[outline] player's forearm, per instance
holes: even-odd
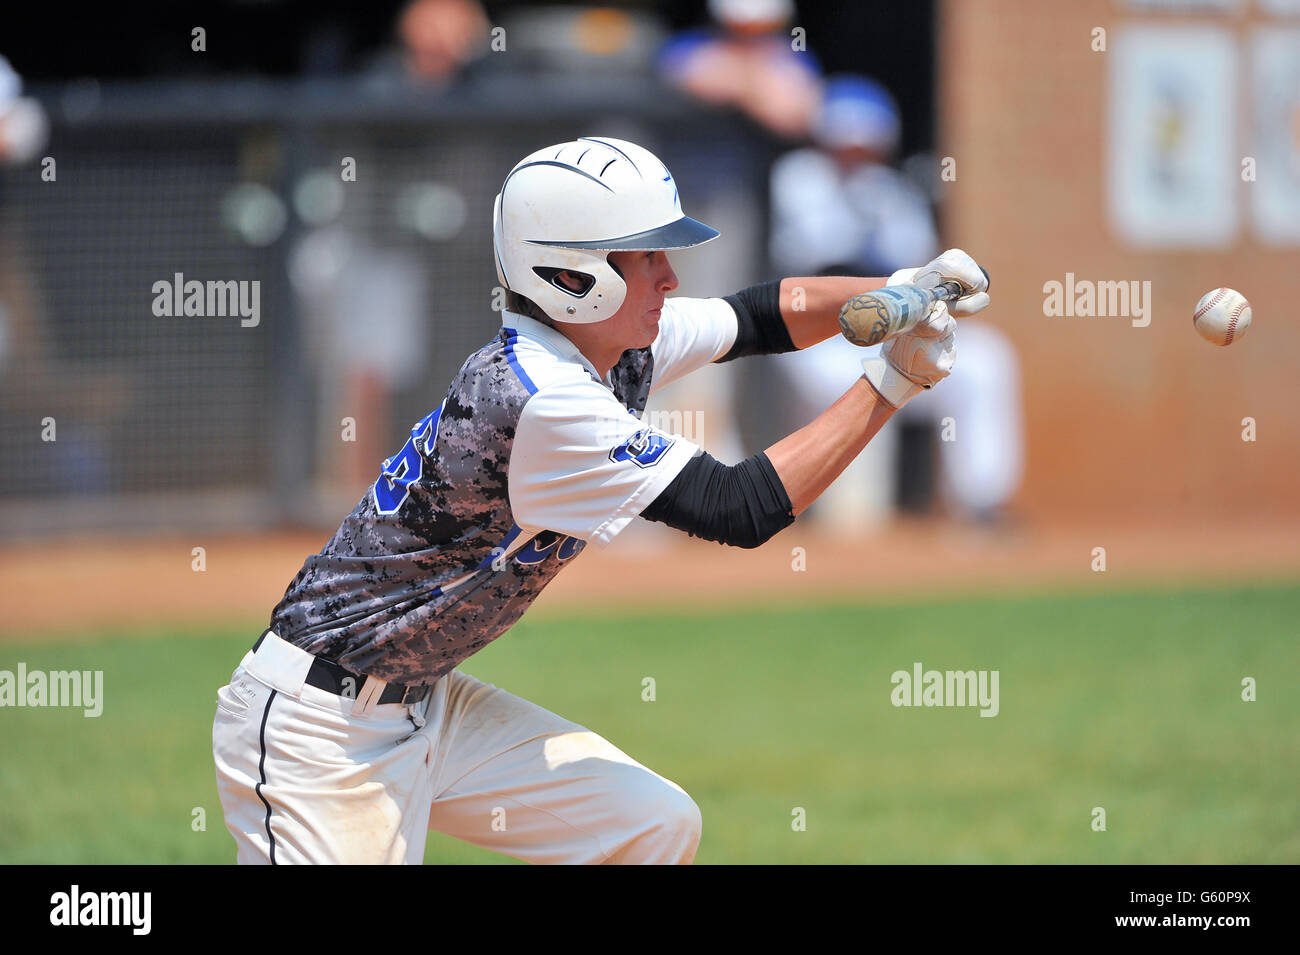
[[[799,349],[807,348],[840,333],[838,318],[840,310],[844,303],[855,295],[875,290],[884,286],[888,278],[866,277],[821,276],[817,277],[792,277],[783,279],[780,284],[780,309],[792,342]]]
[[[895,409],[883,400],[863,377],[858,379],[838,400],[812,422],[769,447],[765,453],[782,481],[796,516],[806,509],[844,470],[891,417]]]

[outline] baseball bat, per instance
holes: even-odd
[[[850,342],[863,347],[871,346],[908,331],[927,316],[935,301],[951,301],[961,296],[963,288],[956,282],[947,282],[930,289],[908,284],[883,287],[874,291],[852,297],[842,307],[839,314],[839,323],[843,334]],[[981,268],[987,282],[989,273]]]

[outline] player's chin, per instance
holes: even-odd
[[[647,312],[643,317],[642,324],[643,330],[647,339],[646,344],[640,347],[645,347],[654,341],[658,334],[660,321],[662,312],[658,309]]]

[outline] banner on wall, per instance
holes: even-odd
[[[1248,184],[1253,230],[1260,240],[1268,244],[1300,245],[1300,29],[1282,29],[1272,27],[1255,30],[1250,39],[1252,127],[1250,156],[1255,160],[1254,181]]]
[[[1241,185],[1236,103],[1237,51],[1232,33],[1215,26],[1131,26],[1117,30],[1108,55],[1110,70],[1106,192],[1110,225],[1119,238],[1133,245],[1166,248],[1224,247],[1234,240],[1238,226],[1237,194]]]

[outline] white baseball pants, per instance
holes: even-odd
[[[239,863],[422,863],[428,828],[534,863],[691,863],[698,845],[701,823],[699,809],[682,788],[641,765],[601,737],[542,708],[456,670],[446,676],[418,704],[376,704],[385,683],[366,680],[355,700],[304,684],[313,657],[269,632],[256,653],[248,652],[218,697],[212,737],[218,787],[227,827],[236,839]]]

